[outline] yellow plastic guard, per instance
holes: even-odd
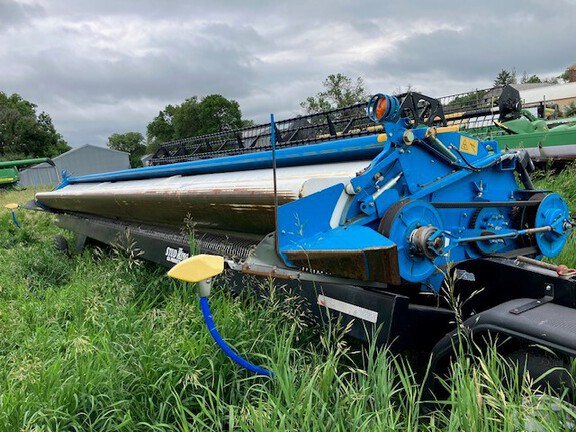
[[[8,203],[10,204],[6,204],[5,207],[6,209],[13,210],[19,207],[20,206],[16,203]]]
[[[460,126],[458,125],[450,125],[452,126],[438,127],[437,129],[437,133],[453,132],[457,132],[460,130]]]
[[[199,282],[217,275],[223,272],[224,268],[224,259],[220,256],[202,254],[194,256],[182,261],[170,269],[168,276],[188,282]]]

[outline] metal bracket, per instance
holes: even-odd
[[[514,309],[510,310],[510,313],[518,315],[527,311],[533,309],[542,305],[550,302],[554,300],[554,284],[550,283],[546,283],[544,288],[545,290],[545,296],[540,299],[532,301]]]

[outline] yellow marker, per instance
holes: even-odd
[[[462,137],[461,135],[460,140],[459,150],[464,153],[465,153],[477,156],[478,152],[478,141],[474,139],[463,136]]]
[[[168,276],[188,282],[199,282],[210,278],[223,272],[224,268],[224,259],[220,256],[203,254],[194,256],[182,261],[176,265],[168,272]]]
[[[437,133],[453,132],[457,132],[460,130],[460,126],[458,125],[450,125],[452,126],[438,127],[437,129]]]
[[[459,113],[446,114],[445,117],[446,120],[450,120],[455,118],[459,118],[463,116],[464,112],[457,112]]]
[[[377,138],[378,143],[379,142],[383,142],[387,141],[387,135],[385,134],[379,134]]]
[[[8,203],[10,204],[6,204],[5,207],[6,209],[13,210],[19,207],[20,206],[16,203]]]

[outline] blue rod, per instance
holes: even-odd
[[[274,376],[272,372],[266,369],[257,366],[249,362],[240,356],[230,348],[220,335],[217,330],[211,314],[208,299],[207,297],[200,297],[200,305],[206,325],[213,339],[226,354],[230,358],[239,365],[252,372],[258,375],[272,377]]]
[[[176,175],[192,175],[272,168],[272,150],[244,154],[207,159],[203,159],[166,165],[131,169],[113,172],[93,174],[75,177],[67,177],[59,188],[68,184],[134,180],[175,176]],[[275,159],[278,167],[283,167],[365,159],[371,159],[383,150],[384,144],[377,140],[378,135],[371,135],[297,147],[290,147],[277,150]]]

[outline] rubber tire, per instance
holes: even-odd
[[[53,242],[54,248],[58,251],[63,253],[67,255],[69,254],[69,247],[67,239],[63,236],[61,235],[57,235],[53,237]]]

